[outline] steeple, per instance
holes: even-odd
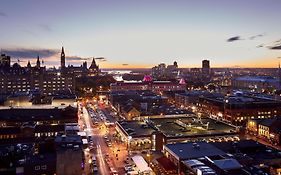
[[[31,66],[31,64],[29,60],[27,66],[29,69]]]
[[[96,69],[97,67],[95,60],[94,56],[91,64],[89,68],[90,69]]]
[[[36,67],[39,68],[40,68],[40,64],[39,55],[37,57]]]
[[[62,47],[61,56],[61,69],[65,68],[65,58],[64,47]]]
[[[91,64],[89,68],[89,72],[91,76],[93,76],[97,75],[99,71],[99,67],[97,65],[95,61],[95,60],[94,56]]]

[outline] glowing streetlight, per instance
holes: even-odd
[[[132,139],[132,136],[128,136],[128,151],[130,154],[130,143]]]

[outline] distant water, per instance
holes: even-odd
[[[113,70],[108,69],[106,70],[102,70],[102,72],[105,72],[109,74],[119,75],[128,74],[126,73],[130,73],[133,71],[131,70],[116,70],[118,69],[115,70],[111,69]]]

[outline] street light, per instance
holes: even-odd
[[[130,155],[130,144],[132,137],[133,136],[128,136],[128,152]]]
[[[151,158],[150,152],[148,153],[147,153],[146,157],[147,155],[149,166],[150,164],[150,156]]]

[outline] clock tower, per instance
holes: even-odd
[[[61,56],[61,69],[64,69],[65,67],[65,58],[64,47],[62,47]]]

